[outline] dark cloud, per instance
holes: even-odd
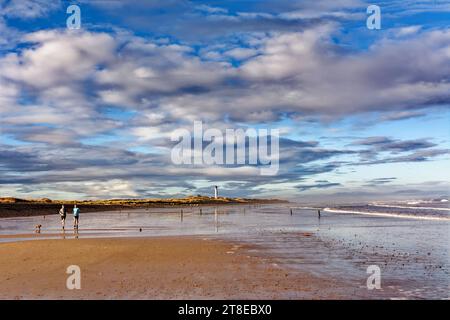
[[[427,139],[405,140],[399,140],[393,139],[386,137],[381,136],[379,137],[371,137],[361,140],[356,141],[352,144],[356,145],[369,146],[374,147],[375,150],[379,152],[407,152],[422,149],[426,149],[431,148],[437,146],[436,144],[431,142]]]
[[[405,120],[409,119],[422,117],[426,115],[426,113],[422,111],[401,111],[399,112],[389,113],[382,116],[381,115],[381,120],[384,121],[392,121]]]
[[[361,161],[354,165],[367,165],[380,164],[408,162],[422,162],[429,161],[434,158],[445,155],[450,154],[450,149],[431,149],[429,150],[422,150],[416,151],[407,155],[397,156],[378,157],[374,156],[375,157],[369,157],[366,153]]]
[[[431,158],[443,155],[446,155],[450,153],[450,149],[435,149],[431,150],[423,150],[417,151],[411,154],[403,156],[386,158],[380,161],[383,163],[407,162],[418,162],[429,161]],[[377,161],[376,160],[373,164],[377,163]]]
[[[1,148],[0,151],[0,170],[2,171],[2,175],[6,176],[8,172],[45,171],[51,170],[54,167],[47,163],[34,154],[15,150],[5,149]]]
[[[306,191],[312,189],[324,189],[338,186],[342,185],[339,183],[316,183],[318,184],[306,185],[298,185],[295,187],[301,191]]]
[[[392,177],[389,177],[385,178],[378,178],[369,180],[365,185],[365,186],[372,187],[376,187],[378,186],[387,184],[395,181],[398,178]]]
[[[357,140],[351,143],[349,146],[357,146],[370,147],[366,149],[354,151],[359,154],[360,160],[359,162],[354,162],[349,165],[367,165],[408,162],[422,162],[429,161],[433,159],[450,153],[449,149],[436,148],[438,144],[431,142],[430,139],[423,139],[405,140],[395,139],[383,136],[376,136]],[[382,180],[378,181],[374,180],[368,183],[371,184],[378,184],[388,182]]]

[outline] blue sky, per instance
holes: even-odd
[[[449,191],[450,113],[450,1],[364,1],[360,0],[276,1],[188,1],[184,0],[126,1],[86,1],[0,0],[0,196],[63,198],[67,199],[160,197],[212,193],[212,185],[219,185],[222,196],[234,196],[291,198],[314,202],[447,197]],[[276,176],[260,176],[251,165],[235,169],[225,166],[178,166],[171,161],[171,131],[181,128],[192,129],[193,121],[201,121],[209,128],[276,128],[280,130],[280,169]],[[366,28],[367,6],[376,3],[381,9],[381,30],[370,30]],[[81,7],[81,30],[68,30],[66,9],[71,3]]]

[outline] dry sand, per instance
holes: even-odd
[[[160,237],[156,238],[41,240],[0,243],[0,299],[236,299],[343,298],[333,292],[330,288],[338,289],[339,284],[308,274],[281,268],[269,258],[250,256],[246,247],[221,241],[191,237]],[[66,285],[66,268],[70,265],[78,265],[81,269],[81,290],[67,290]]]

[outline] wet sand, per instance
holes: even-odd
[[[0,244],[0,299],[297,299],[301,298],[316,299],[328,298],[333,299],[343,298],[345,294],[334,280],[320,278],[311,274],[281,268],[269,258],[251,256],[248,252],[249,247],[219,240],[214,240],[197,237],[155,237],[149,238],[87,239],[23,241]],[[69,265],[78,265],[81,269],[81,290],[67,290],[66,285],[66,270]],[[333,292],[332,287],[343,294]]]
[[[0,218],[25,217],[35,216],[50,215],[58,215],[59,211],[61,207],[61,204],[49,203],[0,203]],[[115,205],[82,205],[83,213],[90,213],[108,211],[118,211],[123,210],[130,209],[130,207]],[[67,206],[68,211],[69,215],[71,214],[72,206]]]
[[[296,208],[293,215],[289,214],[289,206],[276,204],[263,206],[217,206],[199,208],[185,207],[181,216],[179,208],[138,209],[121,212],[116,211],[82,215],[80,232],[68,229],[62,234],[58,215],[0,219],[0,297],[63,298],[170,298],[288,298],[409,299],[448,299],[449,277],[448,248],[449,222],[323,212],[321,220],[317,218],[317,211]],[[66,292],[64,270],[68,265],[77,263],[77,257],[87,257],[89,283],[103,289],[99,291]],[[382,272],[381,290],[367,290],[367,268],[371,265],[378,265]],[[33,292],[26,284],[36,287],[37,276],[32,272],[43,274],[43,281],[53,285]],[[41,234],[33,233],[36,224],[42,224]],[[146,237],[148,242],[138,246],[135,241]],[[164,252],[185,251],[169,257]],[[119,258],[124,254],[131,257],[131,266],[125,258]],[[189,242],[167,242],[183,238]],[[99,249],[106,242],[109,249]],[[232,249],[237,243],[244,246]],[[105,283],[95,277],[106,278]],[[27,280],[20,283],[20,276]],[[165,262],[157,262],[164,256]]]

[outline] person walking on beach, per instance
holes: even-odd
[[[59,211],[59,213],[61,220],[62,229],[64,230],[65,228],[65,223],[67,211],[64,205],[63,204]]]
[[[76,204],[75,204],[73,208],[74,225],[74,228],[77,229],[78,229],[79,221],[79,209]]]

